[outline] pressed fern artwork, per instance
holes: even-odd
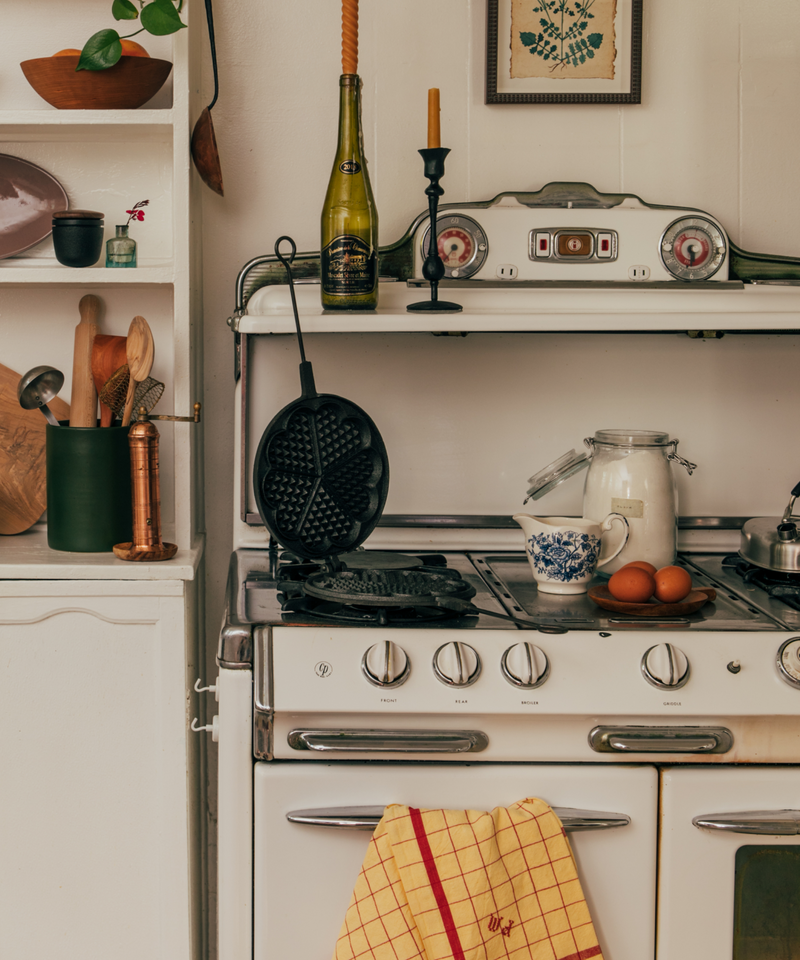
[[[592,78],[613,80],[616,49],[615,26],[616,0],[512,0],[511,61],[511,77],[537,77],[559,79]]]

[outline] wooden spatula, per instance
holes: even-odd
[[[127,363],[126,348],[127,338],[123,336],[97,334],[93,342],[91,366],[94,385],[99,396],[102,389],[116,371]],[[100,400],[100,423],[102,427],[110,426],[113,420],[113,410]]]

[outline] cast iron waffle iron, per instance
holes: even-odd
[[[396,558],[388,558],[385,569],[355,562],[349,568],[339,557],[359,547],[374,529],[382,513],[388,492],[389,466],[385,445],[375,424],[361,408],[338,396],[317,394],[310,362],[306,361],[290,265],[297,251],[293,239],[281,236],[275,244],[275,254],[286,268],[300,352],[301,397],[281,410],[266,428],[257,450],[254,469],[254,490],[259,513],[275,540],[303,560],[322,560],[322,570],[302,583],[305,594],[325,600],[379,607],[436,606],[436,596],[448,595],[467,600],[476,594],[473,587],[448,571],[418,570],[419,560],[398,565]],[[287,258],[279,250],[285,240],[292,249]]]

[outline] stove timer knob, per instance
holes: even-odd
[[[453,641],[440,646],[436,651],[433,658],[433,669],[438,680],[444,684],[454,687],[467,687],[476,681],[481,671],[481,661],[476,651],[469,645],[463,642]]]
[[[544,652],[537,646],[528,642],[520,642],[505,650],[501,660],[501,670],[504,677],[508,682],[516,686],[531,689],[539,687],[547,680],[550,670],[549,660]]]
[[[682,687],[687,681],[689,677],[690,668],[688,659],[682,651],[670,643],[660,643],[648,649],[642,658],[641,665],[642,672],[646,680],[654,686],[663,689],[674,689]]]
[[[787,640],[780,646],[777,658],[777,664],[780,676],[784,681],[793,686],[800,687],[800,638],[795,637]]]
[[[397,687],[404,683],[410,673],[410,662],[406,653],[400,646],[390,640],[374,644],[366,651],[362,659],[362,671],[367,680],[376,687]]]

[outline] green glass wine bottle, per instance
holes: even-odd
[[[340,104],[338,145],[321,216],[321,296],[323,308],[337,310],[368,310],[376,308],[378,297],[378,217],[364,157],[360,110],[360,79],[357,74],[343,74],[340,78]]]

